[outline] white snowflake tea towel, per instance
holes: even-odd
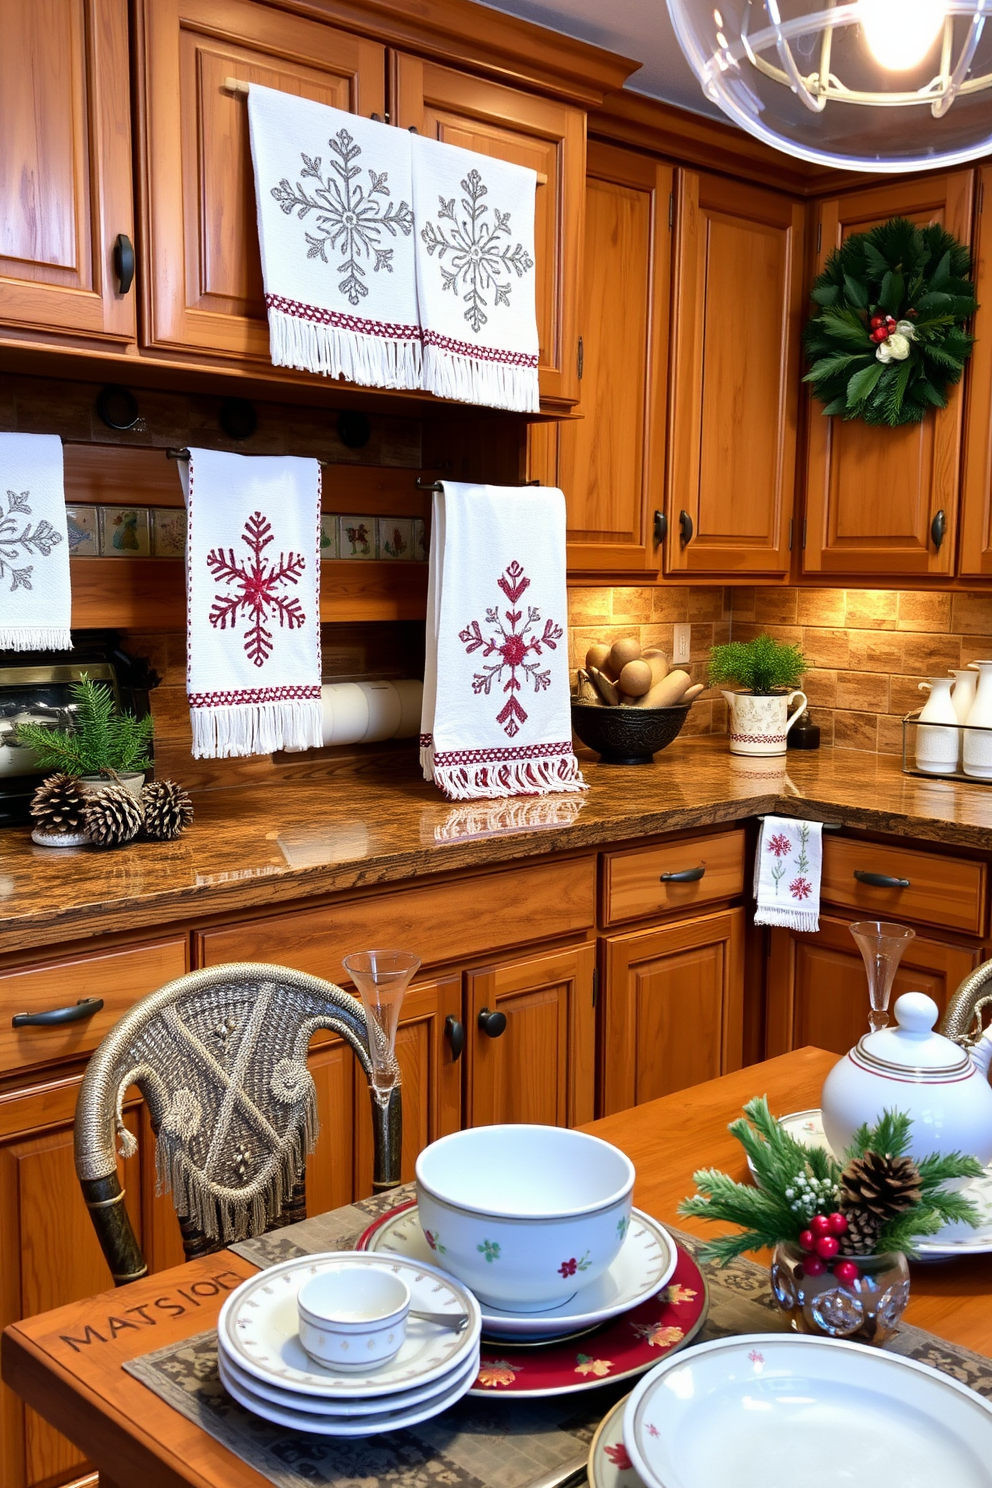
[[[62,443],[58,436],[12,433],[0,434],[0,650],[71,650],[71,599],[66,506],[64,496]]]
[[[180,464],[188,515],[187,556],[187,684],[195,757],[230,757],[321,746],[321,669],[319,607],[320,467],[315,460],[290,457],[259,457],[192,449],[187,465]]]
[[[767,815],[763,820],[756,854],[754,888],[757,905],[753,923],[810,932],[818,932],[822,854],[822,823]]]
[[[421,136],[412,136],[418,304],[423,342],[423,386],[438,395],[456,400],[521,411],[539,410],[535,253],[535,197],[538,180],[535,171]]]
[[[449,799],[494,798],[586,789],[571,743],[566,625],[565,506],[561,491],[544,488],[505,488],[447,482],[435,497],[429,573],[427,645],[420,757],[426,779],[433,780]]]
[[[251,84],[248,108],[264,287],[273,364],[290,366],[367,386],[410,389],[421,388],[421,345],[415,282],[410,139],[408,132],[303,98]]]

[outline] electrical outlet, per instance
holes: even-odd
[[[690,658],[691,626],[687,623],[673,625],[673,641],[672,662],[673,666],[681,666],[689,663]]]

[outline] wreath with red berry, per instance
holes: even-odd
[[[921,421],[928,410],[946,406],[948,388],[960,380],[974,341],[965,326],[977,307],[970,275],[970,251],[936,223],[921,228],[903,218],[895,218],[865,233],[853,235],[830,254],[823,272],[815,279],[810,297],[820,307],[807,324],[804,337],[810,369],[804,380],[810,382],[825,414],[864,420],[867,424],[897,426]]]

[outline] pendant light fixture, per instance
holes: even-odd
[[[962,163],[992,150],[992,0],[765,0],[666,0],[678,40],[705,93],[738,125],[776,149],[817,164],[880,172],[896,172]]]

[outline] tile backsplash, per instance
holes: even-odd
[[[691,671],[694,680],[704,680],[710,645],[730,638],[747,640],[762,632],[801,647],[811,665],[803,683],[823,744],[858,751],[902,755],[902,717],[925,702],[919,681],[992,655],[992,593],[809,588],[725,588],[670,585],[658,588],[583,588],[570,590],[569,640],[572,675],[592,641],[636,634],[643,644],[671,648],[673,623],[691,623]],[[687,733],[726,732],[726,705],[713,693],[704,694],[689,714]]]

